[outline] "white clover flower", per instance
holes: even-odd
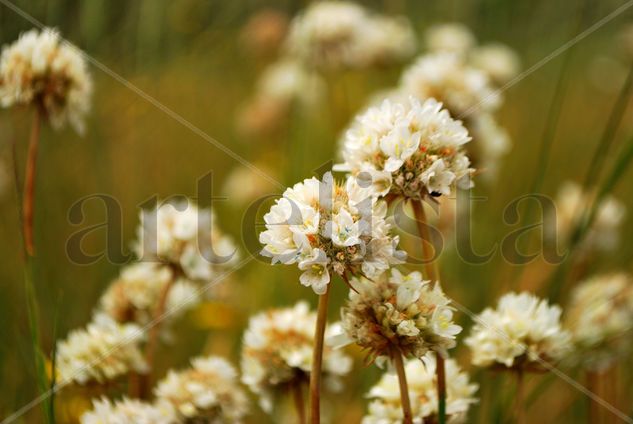
[[[294,307],[270,310],[252,317],[244,336],[242,352],[242,382],[258,395],[263,409],[270,413],[273,403],[273,398],[281,389],[296,385],[300,385],[308,381],[312,365],[312,354],[314,343],[314,330],[317,318],[315,313],[310,311],[307,303],[299,302]],[[326,386],[333,390],[341,389],[341,378],[351,370],[352,360],[340,351],[325,347],[323,359],[323,376]],[[326,332],[326,337],[336,331],[335,327],[329,326]]]
[[[468,133],[460,121],[453,120],[441,104],[433,99],[428,99],[423,104],[411,96],[408,102],[398,103],[386,100],[378,107],[371,107],[356,118],[356,122],[346,131],[342,144],[342,155],[345,163],[334,166],[336,170],[350,172],[361,180],[369,179],[380,196],[389,194],[414,199],[421,199],[429,195],[450,194],[453,186],[463,177],[470,175],[473,170],[469,166],[469,158],[465,155],[463,145],[470,140]],[[459,183],[469,187],[471,182],[466,178]]]
[[[415,49],[415,37],[408,21],[403,18],[390,18],[372,14],[357,4],[340,1],[323,1],[312,4],[301,14],[293,19],[286,44],[287,51],[290,56],[297,58],[307,65],[321,69],[360,68],[397,62],[409,57]]]
[[[473,113],[492,112],[500,105],[500,95],[493,89],[487,74],[467,64],[463,58],[454,54],[442,52],[422,56],[402,74],[401,86],[404,91],[421,99],[434,98],[443,103],[452,116],[462,119]]]
[[[618,247],[620,240],[620,228],[626,214],[626,210],[623,204],[613,196],[608,196],[598,208],[595,218],[579,248],[585,254],[596,251],[603,252],[612,251]],[[557,234],[547,234],[551,238],[557,236],[564,241],[568,240],[577,225],[583,210],[590,207],[592,199],[590,194],[583,192],[581,186],[574,182],[568,181],[561,186],[555,202],[556,207],[555,214]]]
[[[92,90],[92,83],[87,71],[85,62],[80,51],[62,39],[57,31],[45,28],[43,31],[32,30],[22,34],[13,44],[4,46],[0,58],[0,103],[4,108],[16,105],[34,105],[43,110],[54,129],[61,128],[68,122],[81,134],[84,129],[84,117],[89,109]]]
[[[92,322],[84,329],[71,331],[67,338],[57,343],[56,366],[59,384],[64,385],[73,382],[82,385],[93,381],[99,383],[115,379],[132,371],[143,373],[147,371],[147,365],[140,349],[140,344],[145,337],[139,326],[132,324],[120,324],[103,314],[97,314]]]
[[[576,359],[582,362],[585,367],[600,370],[608,368],[613,362],[630,351],[632,345],[631,340],[631,330],[633,330],[633,280],[630,275],[622,273],[616,273],[597,276],[587,279],[574,289],[567,310],[565,326],[572,334],[572,338],[576,348],[575,353]]]
[[[140,215],[140,224],[137,230],[137,240],[134,245],[135,252],[140,259],[146,261],[156,261],[170,266],[176,273],[184,275],[187,279],[197,281],[209,281],[223,270],[235,263],[237,256],[237,250],[232,238],[224,234],[217,226],[215,215],[211,209],[200,210],[192,201],[185,200],[177,202],[160,204],[157,208],[149,211],[142,211]]]
[[[431,27],[427,30],[425,35],[426,47],[432,52],[449,52],[457,54],[465,54],[476,45],[476,40],[473,34],[465,25],[457,23],[446,23],[444,24],[438,24]]]
[[[116,321],[121,323],[132,322],[142,325],[146,324],[154,317],[165,289],[170,285],[166,300],[167,310],[171,309],[174,312],[168,315],[169,320],[175,319],[201,300],[194,284],[183,279],[179,279],[171,284],[175,277],[169,267],[154,263],[143,262],[130,265],[123,269],[119,277],[114,280],[102,296],[99,303],[98,313],[105,313]]]
[[[439,284],[431,285],[429,281],[423,281],[420,272],[414,272],[404,275],[392,268],[390,273],[385,273],[374,281],[370,281],[364,278],[352,279],[351,284],[357,292],[351,291],[348,301],[342,310],[341,317],[342,334],[330,338],[329,343],[338,346],[354,343],[369,351],[370,361],[378,357],[382,361],[397,352],[408,357],[421,358],[430,350],[446,355],[448,350],[456,345],[455,336],[461,332],[461,327],[452,322],[453,310],[448,299],[443,293]]]
[[[343,276],[363,273],[369,276],[376,275],[393,264],[402,262],[405,253],[396,250],[399,238],[390,234],[390,225],[385,221],[386,205],[377,199],[371,186],[367,186],[350,176],[343,185],[335,181],[330,173],[326,173],[321,181],[315,178],[307,179],[286,190],[264,217],[266,228],[258,237],[264,247],[261,254],[272,258],[272,263],[295,264],[303,271],[300,280],[301,284],[310,287],[318,294],[324,294],[333,273]]]
[[[434,355],[427,354],[423,358],[408,360],[405,365],[413,419],[414,424],[432,423],[437,421],[438,409],[435,366],[437,361]],[[363,417],[362,424],[399,424],[403,422],[403,416],[398,379],[394,373],[386,373],[381,378],[379,382],[371,388],[367,396],[372,400],[369,405],[368,414]],[[469,381],[468,374],[461,370],[455,359],[448,359],[445,363],[446,371],[447,397],[446,401],[447,423],[454,424],[465,422],[470,406],[478,401],[473,395],[478,389],[478,385]]]
[[[481,70],[487,74],[495,84],[500,85],[509,81],[518,74],[521,66],[520,61],[517,55],[512,49],[505,45],[498,43],[494,43],[489,45],[479,46],[471,51],[469,62],[475,67]]]
[[[230,363],[220,357],[211,356],[194,358],[191,362],[192,368],[177,372],[170,370],[165,378],[158,383],[154,391],[158,400],[170,402],[178,413],[181,422],[240,423],[247,414],[249,408],[247,395],[238,384],[236,371]]]
[[[526,291],[521,293],[509,293],[501,297],[496,309],[487,308],[479,315],[474,326],[465,342],[471,349],[473,365],[486,367],[495,366],[524,369],[532,371],[546,370],[540,361],[554,362],[563,358],[571,348],[571,334],[562,328],[560,320],[562,309],[557,305],[549,305],[546,300],[541,300]]]
[[[93,409],[83,414],[80,419],[81,424],[101,424],[105,423],[112,424],[177,424],[180,422],[177,418],[174,408],[168,402],[159,402],[149,403],[131,399],[125,398],[119,401],[113,402],[104,397],[102,398],[93,400]]]

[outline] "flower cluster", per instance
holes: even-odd
[[[93,401],[93,409],[83,414],[80,420],[81,424],[101,424],[105,423],[116,424],[126,424],[130,423],[149,424],[175,424],[179,423],[174,408],[167,402],[161,402],[149,403],[131,399],[125,398],[119,401],[112,402],[106,398]]]
[[[556,305],[549,305],[546,300],[541,300],[528,292],[521,293],[509,293],[501,297],[496,309],[487,308],[478,316],[469,336],[465,341],[472,351],[472,364],[479,366],[498,366],[539,371],[543,369],[541,361],[559,361],[571,350],[571,334],[563,328],[560,321],[562,309]]]
[[[565,323],[566,327],[571,333],[578,355],[587,368],[604,369],[620,356],[630,351],[631,345],[630,333],[633,328],[633,279],[629,275],[622,273],[618,273],[592,277],[583,282],[572,292],[570,304],[568,305]]]
[[[626,209],[620,201],[609,195],[599,206],[593,222],[579,248],[584,253],[599,251],[611,251],[617,248],[620,238],[620,227],[626,214]],[[557,236],[567,241],[578,224],[583,210],[591,206],[592,199],[590,194],[584,192],[578,184],[568,181],[562,185],[556,199],[556,234],[547,234],[551,238]]]
[[[181,420],[187,422],[222,422],[239,423],[247,415],[249,407],[247,396],[238,384],[236,371],[230,363],[220,357],[211,356],[194,358],[191,362],[192,367],[181,372],[170,371],[165,378],[158,383],[154,393],[159,401],[167,401],[175,408]]]
[[[461,327],[453,323],[453,309],[450,305],[450,299],[446,297],[437,283],[433,286],[427,281],[423,281],[420,272],[404,274],[393,268],[390,273],[385,273],[374,281],[370,281],[364,278],[354,279],[350,282],[357,292],[351,290],[349,299],[341,313],[342,318],[341,322],[344,334],[330,339],[329,344],[342,345],[354,342],[370,352],[370,359],[378,358],[382,361],[397,352],[408,357],[421,358],[431,350],[447,356],[447,350],[456,345],[455,336],[461,332]]]
[[[437,422],[438,409],[435,371],[436,360],[434,355],[427,354],[421,360],[415,359],[409,360],[405,365],[405,371],[407,375],[409,392],[413,418],[413,423],[417,424]],[[368,397],[373,399],[369,405],[368,414],[363,417],[362,424],[398,424],[403,422],[403,415],[398,381],[396,374],[388,373],[383,375],[379,382],[371,388]],[[470,382],[467,374],[461,370],[456,361],[451,358],[445,361],[446,371],[447,394],[446,407],[448,422],[452,424],[465,422],[470,405],[478,402],[474,395],[479,385]]]
[[[216,219],[211,209],[200,210],[194,203],[188,200],[163,203],[149,211],[142,211],[140,215],[140,224],[137,230],[138,239],[134,247],[138,258],[145,261],[155,261],[170,266],[174,271],[190,280],[206,281],[210,280],[227,267],[235,263],[237,258],[235,245],[232,239],[221,232],[216,223]]]
[[[46,28],[42,31],[32,30],[22,34],[16,42],[3,48],[0,58],[0,103],[4,108],[16,105],[34,105],[42,110],[54,128],[59,128],[68,122],[79,132],[83,132],[84,126],[83,119],[89,108],[92,89],[92,83],[87,71],[85,62],[80,51],[62,39],[57,31]]]
[[[175,276],[171,268],[155,263],[142,262],[130,265],[123,269],[119,277],[113,281],[101,297],[98,311],[105,313],[119,323],[133,322],[142,325],[147,324],[155,315],[166,289],[165,311],[170,311],[167,317],[171,320],[175,319],[187,310],[199,303],[200,299],[196,285],[182,278],[174,281]]]
[[[335,166],[335,170],[348,171],[353,175],[370,178],[376,192],[383,196],[389,194],[414,199],[421,199],[429,195],[437,196],[450,194],[453,186],[458,183],[470,188],[471,182],[468,177],[472,172],[469,159],[464,152],[463,147],[470,139],[467,131],[460,122],[453,119],[440,103],[431,98],[422,103],[411,96],[407,102],[393,102],[386,100],[378,107],[371,107],[357,118],[355,123],[345,134],[343,142],[343,164]]]
[[[520,67],[520,61],[515,52],[507,46],[500,43],[493,43],[485,45],[477,45],[477,41],[474,35],[466,26],[456,23],[449,23],[431,26],[425,34],[427,48],[433,53],[448,52],[459,56],[470,65],[482,71],[496,84],[503,84],[518,74]]]
[[[297,264],[302,273],[300,281],[303,285],[312,287],[316,294],[323,294],[327,289],[332,272],[346,278],[348,273],[355,275],[362,273],[370,277],[377,275],[393,264],[402,262],[405,253],[396,250],[399,238],[390,234],[390,226],[385,219],[386,213],[386,204],[375,197],[371,186],[360,184],[355,177],[348,177],[344,185],[335,181],[330,173],[326,173],[321,181],[315,178],[307,179],[286,190],[264,217],[266,228],[258,237],[263,246],[262,255],[272,257],[272,263]]]
[[[289,55],[298,58],[304,63],[312,67],[325,70],[345,68],[362,68],[400,62],[407,59],[414,53],[416,46],[415,36],[408,21],[403,18],[393,18],[372,14],[357,4],[340,1],[324,1],[311,4],[306,10],[292,21],[286,47]]]
[[[143,334],[140,328],[133,324],[119,324],[104,314],[97,314],[92,322],[87,325],[86,329],[75,330],[70,333],[66,339],[58,342],[57,349],[56,367],[60,384],[64,385],[73,382],[84,385],[90,382],[102,383],[124,375],[132,371],[142,373],[147,371],[147,365],[140,349],[139,345],[143,338]]]
[[[312,352],[314,344],[314,330],[317,318],[315,313],[310,311],[307,303],[301,302],[293,307],[266,311],[251,318],[244,336],[244,342],[242,350],[242,382],[260,397],[262,408],[267,411],[272,410],[272,398],[277,390],[294,385],[300,385],[307,381],[312,365]],[[351,370],[352,360],[340,351],[326,348],[324,352],[323,372],[326,386],[335,391],[341,388],[340,378]],[[333,333],[335,327],[329,327],[326,336]]]

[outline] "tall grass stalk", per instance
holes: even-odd
[[[315,339],[313,351],[313,356],[312,367],[310,375],[310,420],[311,424],[320,424],[320,400],[322,369],[322,363],[324,343],[324,335],[326,326],[327,318],[328,301],[331,281],[327,286],[325,293],[319,296],[317,314],[317,321],[315,331]]]
[[[616,159],[613,167],[610,173],[599,188],[590,206],[585,209],[582,214],[569,239],[568,256],[567,260],[561,265],[558,268],[554,274],[549,285],[550,289],[550,297],[552,301],[556,301],[560,295],[565,278],[565,276],[569,270],[576,249],[584,239],[595,218],[600,206],[626,172],[633,158],[633,138],[631,136]]]
[[[412,203],[418,230],[422,243],[422,248],[425,278],[432,281],[433,283],[438,284],[440,279],[438,267],[434,257],[435,253],[429,231],[427,220],[422,201],[414,201]],[[440,424],[446,424],[446,392],[445,369],[445,362],[440,353],[436,353],[436,383],[438,398],[438,419]]]

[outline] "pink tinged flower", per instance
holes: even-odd
[[[323,250],[316,248],[308,256],[299,262],[299,269],[304,271],[300,277],[301,284],[305,286],[310,287],[318,294],[324,294],[327,286],[330,281],[330,275],[327,267],[330,261]]]

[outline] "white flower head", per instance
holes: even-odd
[[[190,280],[197,281],[207,281],[211,279],[224,269],[234,264],[237,259],[237,249],[232,239],[221,231],[217,225],[215,215],[211,209],[200,210],[191,200],[164,202],[151,210],[142,211],[140,215],[140,224],[137,230],[137,240],[134,245],[135,252],[141,260],[159,262],[169,266]]]
[[[72,383],[83,384],[94,381],[100,383],[113,380],[133,371],[142,373],[147,371],[147,365],[140,349],[140,344],[145,336],[139,326],[132,324],[120,324],[103,314],[97,314],[85,329],[71,331],[66,339],[59,341],[57,346],[56,369],[58,373],[58,384],[63,385]]]
[[[356,118],[356,122],[346,131],[342,144],[342,155],[345,163],[335,166],[335,170],[347,171],[357,176],[360,181],[369,180],[379,196],[384,196],[388,194],[414,199],[421,199],[429,195],[437,196],[451,193],[453,188],[458,181],[468,181],[467,187],[470,187],[470,174],[474,171],[469,167],[470,162],[464,151],[464,145],[471,139],[461,122],[453,119],[440,103],[432,99],[421,102],[411,96],[406,102],[385,100],[380,106],[370,108]]]
[[[464,25],[457,23],[446,23],[434,25],[427,30],[425,35],[426,43],[426,47],[432,52],[449,52],[457,54],[465,54],[476,45],[476,40],[472,32]]]
[[[130,265],[124,268],[117,279],[113,281],[101,297],[97,313],[103,313],[120,323],[132,322],[141,325],[145,325],[154,317],[161,300],[164,291],[168,290],[166,305],[172,312],[165,317],[168,322],[177,318],[200,301],[195,285],[183,279],[174,280],[174,274],[168,266],[147,262],[142,262]]]
[[[618,247],[620,240],[621,225],[626,215],[626,209],[620,201],[612,196],[607,196],[599,206],[594,220],[579,248],[582,254],[588,254],[594,252],[607,252],[612,251]],[[592,199],[590,193],[584,192],[581,186],[574,182],[567,181],[561,187],[555,201],[556,234],[547,234],[551,238],[557,236],[559,240],[567,241],[578,224],[583,210],[590,207]]]
[[[274,396],[285,387],[305,384],[308,380],[312,365],[312,354],[314,342],[314,330],[316,323],[316,314],[309,310],[307,303],[301,302],[293,307],[269,310],[252,317],[244,336],[242,352],[242,382],[260,397],[260,402],[265,410],[270,411]],[[341,378],[351,370],[352,360],[341,351],[326,347],[324,351],[323,364],[323,374],[326,387],[336,389],[342,385]],[[325,335],[330,336],[335,327],[329,325]]]
[[[413,423],[436,422],[438,413],[437,393],[435,372],[436,362],[435,355],[427,354],[421,359],[412,359],[405,363],[413,419]],[[362,424],[397,424],[403,422],[403,416],[397,375],[390,373],[385,373],[377,384],[372,387],[367,396],[371,399],[368,412],[362,419]],[[477,384],[470,382],[467,374],[461,370],[455,359],[449,359],[445,361],[447,390],[446,409],[448,422],[452,424],[464,422],[471,405],[478,402],[474,395],[478,388]]]
[[[335,181],[330,173],[326,173],[322,180],[310,178],[289,188],[264,217],[267,229],[260,234],[259,239],[264,246],[261,254],[272,258],[273,263],[296,264],[303,272],[300,280],[303,285],[310,286],[318,295],[325,292],[333,274],[341,275],[378,274],[392,264],[403,262],[403,254],[396,249],[399,237],[390,235],[390,225],[385,221],[386,210],[384,202],[378,200],[372,187],[365,187],[353,177],[349,177],[343,185]]]
[[[341,325],[348,342],[354,342],[369,351],[369,360],[391,357],[393,350],[401,352],[407,357],[421,358],[430,350],[446,354],[446,350],[455,346],[455,337],[462,329],[452,322],[452,308],[449,300],[442,292],[439,285],[432,286],[430,282],[423,280],[419,272],[404,274],[395,269],[391,269],[391,273],[385,273],[374,281],[370,281],[364,278],[356,278],[351,281],[352,286],[359,292],[350,292],[349,300],[342,310]]]
[[[300,60],[308,66],[326,70],[346,68],[363,68],[400,62],[407,59],[414,53],[416,45],[414,33],[408,21],[404,17],[393,18],[372,14],[361,6],[350,2],[340,1],[324,1],[311,4],[304,12],[293,19],[286,44],[287,55]]]
[[[475,67],[481,70],[487,74],[493,82],[499,85],[506,83],[516,76],[519,72],[521,66],[520,61],[517,55],[512,49],[505,45],[499,43],[495,43],[478,47],[472,51],[470,58],[470,63]]]
[[[153,403],[149,403],[131,399],[125,398],[119,401],[113,402],[104,397],[102,398],[93,400],[93,409],[83,414],[80,419],[81,424],[101,424],[105,423],[118,424],[176,424],[180,422],[178,419],[174,409],[170,403],[157,401]]]
[[[179,417],[179,422],[225,422],[238,423],[242,421],[247,414],[249,408],[247,396],[238,383],[236,371],[232,365],[220,357],[211,356],[193,358],[191,368],[178,372],[171,370],[164,379],[159,382],[154,391],[158,400],[169,402],[175,409]]]
[[[496,309],[487,308],[478,316],[469,336],[465,341],[472,351],[472,364],[483,367],[498,366],[508,368],[519,368],[529,370],[546,370],[541,361],[554,362],[561,360],[571,349],[571,334],[563,328],[560,321],[562,309],[556,305],[549,305],[546,300],[541,300],[526,291],[521,293],[509,293],[501,297]]]
[[[633,329],[633,280],[630,275],[623,273],[614,273],[592,277],[582,282],[573,290],[565,319],[565,326],[572,333],[572,337],[575,347],[575,359],[590,369],[604,370],[619,358],[630,353],[632,347],[631,336]]]
[[[13,44],[4,46],[0,58],[0,103],[4,108],[16,105],[34,105],[42,110],[53,127],[57,129],[62,127],[68,122],[81,134],[84,129],[84,118],[90,107],[90,99],[92,91],[92,84],[84,58],[79,50],[61,38],[58,32],[48,27],[40,32],[35,29],[24,33]]]

